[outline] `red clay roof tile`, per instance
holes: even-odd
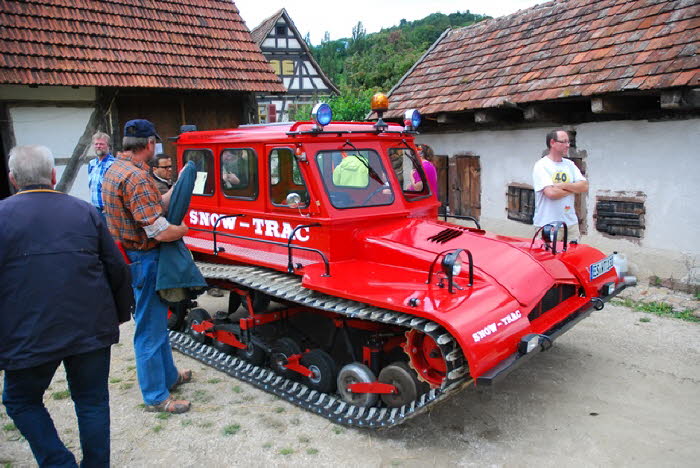
[[[700,7],[697,0],[563,0],[539,5],[502,18],[498,18],[448,32],[392,91],[391,108],[387,117],[398,117],[406,109],[416,107],[427,113],[472,110],[496,105],[506,100],[516,103],[618,92],[632,89],[649,90],[680,86],[698,86],[700,59],[697,52],[700,41]],[[412,93],[413,86],[418,86],[424,92]]]
[[[0,0],[0,22],[3,26],[3,34],[0,40],[0,83],[49,85],[143,87],[152,87],[263,92],[284,92],[284,88],[255,43],[232,0],[167,0]]]

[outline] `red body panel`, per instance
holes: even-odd
[[[293,133],[311,130],[311,124],[301,123],[182,134],[178,141],[178,162],[182,166],[184,150],[209,148],[215,156],[214,174],[222,173],[218,155],[226,148],[248,148],[256,152],[259,189],[255,199],[244,200],[225,198],[218,179],[212,196],[193,196],[186,222],[192,228],[185,240],[192,251],[207,261],[254,264],[283,271],[288,270],[288,238],[297,226],[315,224],[298,231],[292,245],[316,250],[293,250],[294,274],[303,275],[303,286],[320,292],[430,319],[442,325],[457,339],[468,362],[471,376],[477,377],[514,352],[521,337],[529,333],[544,333],[596,296],[605,283],[617,281],[614,269],[590,281],[588,267],[606,256],[586,245],[570,245],[567,251],[554,254],[543,249],[543,241],[506,237],[438,221],[436,217],[439,204],[434,196],[407,198],[386,154],[390,148],[414,148],[412,135],[400,132],[401,127],[390,126],[391,133],[374,133],[372,124],[342,123],[328,125],[323,134]],[[347,140],[360,149],[374,151],[381,156],[393,194],[393,201],[383,205],[351,208],[335,207],[320,173],[323,169],[315,157],[319,152],[347,148]],[[288,148],[297,153],[306,155],[307,161],[298,163],[309,201],[303,210],[271,203],[272,177],[268,157],[277,148]],[[466,258],[455,282],[459,288],[452,293],[438,284],[442,266],[438,260],[431,283],[427,282],[430,268],[440,253],[452,249],[466,249],[473,255],[474,284],[469,286]],[[532,321],[527,317],[554,285],[574,285],[575,294]],[[223,219],[217,229],[217,246],[225,249],[214,256],[212,227],[220,215],[243,214],[243,217]],[[443,242],[433,238],[448,229],[453,231],[451,240]],[[328,262],[331,273],[327,276],[323,256]],[[245,237],[250,239],[225,237],[221,233]]]

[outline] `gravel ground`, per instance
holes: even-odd
[[[177,396],[193,400],[191,412],[167,417],[143,411],[136,377],[132,344],[133,322],[122,327],[122,342],[114,347],[110,380],[112,419],[112,460],[114,466],[287,466],[500,466],[697,466],[700,450],[696,441],[700,430],[700,405],[696,402],[700,386],[700,324],[653,316],[610,304],[558,340],[553,348],[510,375],[495,390],[479,391],[469,387],[426,413],[392,429],[364,430],[343,428],[175,352],[177,365],[194,370],[195,382],[182,387]],[[59,371],[44,399],[66,444],[79,456],[77,425],[70,399],[66,397],[66,377]],[[0,412],[0,463],[6,466],[35,466],[29,447],[12,425],[4,410]],[[225,301],[204,296],[199,303],[211,311],[225,309]]]

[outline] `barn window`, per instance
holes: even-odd
[[[280,65],[280,61],[278,60],[270,60],[269,62],[275,74],[280,75],[281,71]]]
[[[277,25],[275,28],[275,32],[276,36],[287,36],[287,26],[285,25]]]
[[[528,224],[533,224],[534,209],[535,203],[534,198],[534,190],[529,186],[522,184],[512,184],[508,186],[507,202],[508,200],[507,215],[508,219],[514,220]]]
[[[293,75],[294,73],[294,61],[290,60],[284,60],[282,63],[282,74],[287,76],[289,75]]]
[[[635,238],[641,238],[645,228],[644,213],[645,215],[644,198],[634,198],[622,197],[618,198],[610,197],[596,197],[596,229],[600,232],[615,236],[621,236]]]

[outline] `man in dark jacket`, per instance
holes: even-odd
[[[70,392],[77,415],[84,466],[108,467],[110,458],[110,430],[108,380],[111,345],[119,340],[118,324],[129,319],[134,304],[128,268],[108,231],[105,221],[89,203],[53,190],[56,180],[53,156],[48,148],[40,146],[18,146],[11,150],[9,159],[10,179],[19,192],[0,202],[0,309],[0,369],[5,370],[3,400],[8,414],[28,441],[39,466],[76,466],[75,457],[63,444],[43,403],[43,396],[60,364],[64,365]]]

